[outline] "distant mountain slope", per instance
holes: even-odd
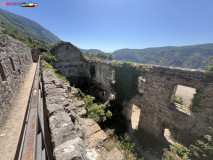
[[[85,52],[91,53],[95,53],[96,54],[100,52],[104,52],[103,51],[96,49],[80,49],[83,53],[87,53]]]
[[[151,64],[155,64],[163,66],[174,66],[186,68],[196,68],[194,69],[200,68],[204,68],[209,62],[209,56],[213,56],[213,44],[209,44],[193,45],[189,46],[173,47],[159,47],[155,48],[139,49],[121,49],[114,52],[112,53],[114,54],[116,59],[118,60],[135,62],[140,63]]]
[[[37,23],[29,19],[17,15],[4,10],[0,9],[0,26],[5,28],[8,29],[8,28],[18,33],[19,31],[20,33],[18,34],[23,34],[28,36],[34,39],[45,42],[51,44],[58,42],[60,39],[52,33]],[[13,33],[15,37],[17,33]]]

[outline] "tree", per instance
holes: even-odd
[[[212,160],[213,154],[213,136],[211,135],[204,135],[203,138],[196,141],[195,144],[192,144],[187,147],[184,146],[179,143],[176,143],[170,146],[169,151],[168,149],[164,149],[164,153],[162,159],[165,160],[203,160]],[[213,128],[210,127],[211,133],[212,135],[213,133]]]
[[[213,56],[210,56],[210,64],[206,66],[205,71],[206,69],[206,73],[213,74]]]

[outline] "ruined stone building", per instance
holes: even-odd
[[[51,48],[51,53],[60,61],[53,64],[59,71],[62,74],[68,78],[73,85],[82,86],[87,79],[92,79],[98,86],[98,96],[105,100],[115,99],[118,95],[111,85],[122,82],[120,90],[128,85],[127,77],[122,79],[118,83],[116,77],[119,73],[115,69],[120,63],[121,69],[125,66],[129,67],[137,68],[138,72],[138,77],[134,77],[138,83],[137,86],[138,88],[136,93],[134,93],[130,99],[124,101],[123,114],[128,120],[131,120],[132,110],[134,104],[140,109],[140,114],[138,126],[143,132],[158,139],[164,139],[164,130],[168,129],[176,140],[184,141],[184,138],[196,138],[209,132],[209,127],[213,126],[213,76],[209,74],[204,73],[204,71],[200,70],[166,67],[137,64],[135,63],[122,65],[122,62],[105,61],[99,60],[88,60],[76,47],[69,43],[64,42]],[[173,102],[174,96],[178,85],[194,88],[196,92],[194,95],[193,103],[190,109],[181,106]],[[93,70],[94,74],[90,71]]]
[[[123,106],[121,114],[128,120],[131,120],[134,105],[140,110],[138,128],[139,134],[149,136],[159,140],[165,141],[164,132],[168,130],[173,138],[178,141],[183,142],[187,139],[195,139],[209,132],[208,128],[213,126],[213,75],[207,74],[200,70],[156,66],[114,61],[105,61],[97,59],[90,59],[84,55],[79,49],[70,43],[64,42],[52,46],[50,51],[52,55],[56,57],[58,61],[52,65],[64,76],[69,80],[72,87],[58,80],[56,76],[50,71],[44,69],[42,73],[44,85],[44,96],[47,113],[46,111],[50,131],[53,154],[56,159],[67,159],[71,156],[75,157],[81,156],[88,159],[88,154],[95,155],[92,149],[106,139],[106,135],[97,123],[90,119],[82,119],[86,112],[83,107],[84,103],[77,99],[78,91],[75,87],[86,88],[96,97],[102,100],[107,101],[119,99]],[[28,68],[29,64],[33,61],[30,49],[25,45],[3,34],[0,34],[0,122],[4,117],[6,112],[9,108],[11,99],[22,80],[24,75]],[[179,85],[194,88],[195,92],[190,107],[183,106],[174,102],[176,90]],[[39,53],[36,51],[32,51],[35,62],[38,57]],[[73,150],[69,148],[70,143],[77,148]],[[67,94],[71,89],[71,95]],[[66,153],[61,151],[66,149]]]

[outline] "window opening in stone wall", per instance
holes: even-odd
[[[175,107],[180,111],[187,113],[189,113],[190,106],[192,102],[193,97],[194,99],[194,94],[196,94],[196,89],[194,88],[189,87],[181,85],[176,85],[174,88],[174,89],[171,101],[171,106],[174,107]]]
[[[145,86],[146,80],[146,78],[142,76],[139,76],[138,79],[138,89],[139,93],[144,93]]]
[[[2,80],[2,81],[6,81],[6,77],[4,72],[2,64],[0,62],[0,73]]]
[[[137,130],[138,128],[140,117],[140,115],[141,111],[139,107],[134,104],[132,106],[132,110],[131,121],[132,129]]]
[[[11,64],[13,72],[14,70],[15,72],[15,68],[14,63],[11,57],[9,57]]]

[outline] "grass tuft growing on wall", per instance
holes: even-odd
[[[41,69],[45,68],[50,70],[55,73],[56,77],[61,80],[61,81],[65,83],[69,83],[69,81],[65,78],[67,77],[60,75],[62,74],[59,74],[57,69],[53,69],[55,68],[50,64],[46,62],[41,66]]]

